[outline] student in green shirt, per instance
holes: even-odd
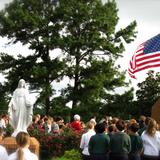
[[[89,142],[89,152],[91,156],[91,159],[94,160],[108,160],[108,156],[109,148],[110,139],[108,135],[104,133],[105,129],[105,125],[104,123],[100,123],[96,125],[95,128],[96,135],[92,136]]]
[[[130,125],[128,129],[128,132],[131,139],[131,150],[129,154],[129,159],[132,160],[141,160],[141,155],[143,147],[143,143],[142,138],[137,134],[139,133],[137,133],[139,129],[139,125],[136,123],[134,123]]]
[[[129,135],[128,135],[124,132],[125,128],[125,122],[123,120],[119,120],[116,124],[116,127],[118,131],[111,136],[110,145],[110,160],[128,160],[128,153],[130,152],[131,148],[131,141]]]

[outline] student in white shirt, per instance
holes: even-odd
[[[160,143],[160,132],[158,131],[157,130],[157,124],[155,120],[151,119],[146,130],[142,133],[141,138],[142,138],[144,151],[143,156],[143,160],[155,160],[159,159]]]
[[[16,140],[18,147],[17,151],[13,153],[10,155],[9,156],[8,160],[38,160],[38,157],[28,149],[30,144],[30,141],[28,133],[24,132],[19,132],[16,137]]]
[[[88,127],[88,131],[82,135],[80,145],[81,150],[82,148],[82,159],[85,160],[90,160],[91,159],[90,156],[88,149],[88,146],[90,138],[94,135],[95,135],[95,133],[94,129],[95,123],[94,123],[91,121],[90,121],[87,126]]]
[[[0,145],[0,160],[8,160],[8,154],[5,148],[6,147],[4,147]]]

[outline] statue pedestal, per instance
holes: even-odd
[[[15,152],[18,147],[16,143],[16,141],[15,137],[7,137],[3,139],[0,144],[4,146],[7,150],[8,154],[10,154],[14,152]],[[32,137],[30,137],[30,145],[29,149],[39,157],[39,147],[40,145],[36,138]]]

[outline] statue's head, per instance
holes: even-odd
[[[18,88],[25,88],[26,87],[25,80],[24,79],[20,79],[18,84]]]

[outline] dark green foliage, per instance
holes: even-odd
[[[65,0],[60,0],[59,10],[57,8],[57,14],[61,20],[63,16],[62,24],[64,25],[64,35],[62,35],[61,48],[66,54],[66,61],[68,66],[66,69],[66,74],[74,83],[73,85],[69,85],[64,91],[69,100],[73,100],[73,108],[80,106],[85,106],[93,104],[97,101],[101,101],[101,97],[105,91],[112,90],[116,87],[124,84],[124,73],[118,72],[118,67],[114,66],[114,63],[124,50],[124,46],[122,40],[122,38],[128,43],[132,41],[135,36],[135,29],[136,23],[134,22],[125,28],[120,30],[116,32],[115,30],[118,20],[116,4],[114,1],[109,1],[104,4],[99,0],[88,1],[78,0],[70,0],[68,4]]]
[[[158,71],[155,75],[154,71],[150,71],[146,74],[148,75],[146,79],[143,82],[139,83],[138,84],[139,89],[136,92],[137,100],[137,104],[136,104],[139,111],[139,114],[142,115],[150,116],[151,114],[151,109],[153,105],[158,99],[160,96],[160,74]]]
[[[24,45],[27,44],[28,48],[33,50],[33,55],[23,56],[19,55],[17,58],[10,56],[6,54],[1,54],[0,62],[0,69],[4,74],[6,79],[8,80],[5,85],[7,91],[12,92],[15,88],[19,79],[23,78],[32,85],[30,89],[33,89],[40,94],[39,98],[36,103],[41,103],[45,105],[46,113],[48,113],[50,106],[50,98],[54,93],[51,83],[56,80],[56,81],[60,80],[63,76],[63,68],[65,64],[58,58],[53,58],[53,53],[50,52],[56,48],[56,41],[58,40],[59,32],[58,26],[59,26],[58,21],[53,18],[55,12],[55,8],[57,4],[56,1],[50,0],[46,1],[40,0],[41,1],[33,0],[26,1],[24,0],[19,1],[15,0],[7,6],[4,10],[0,12],[0,35],[3,37],[7,37],[10,41],[10,43],[15,43],[20,42]]]
[[[12,92],[15,88],[19,79],[23,78],[32,85],[30,89],[40,94],[37,103],[43,108],[45,108],[47,115],[52,109],[57,112],[62,105],[62,110],[66,111],[65,104],[70,101],[73,101],[72,110],[71,115],[75,111],[82,113],[85,111],[90,110],[90,115],[95,112],[99,112],[103,105],[102,101],[108,99],[105,95],[111,95],[110,92],[114,92],[115,87],[125,86],[125,72],[120,72],[119,67],[115,66],[116,60],[121,56],[124,49],[124,42],[129,43],[135,38],[135,31],[136,23],[135,21],[118,31],[116,29],[119,18],[118,17],[118,10],[115,1],[108,1],[104,4],[99,0],[67,0],[58,0],[60,1],[52,0],[13,0],[5,9],[0,12],[0,35],[9,39],[11,43],[21,42],[23,45],[27,45],[33,52],[33,54],[24,56],[20,55],[16,58],[5,54],[0,54],[0,72],[1,70],[7,80],[4,85],[7,92]],[[66,84],[67,88],[62,88],[62,92],[59,98],[55,99],[56,104],[53,97],[56,89],[52,82],[59,82],[66,77],[74,84]],[[58,57],[55,52],[58,47],[61,51],[62,55]]]
[[[79,151],[74,149],[73,149],[69,151],[65,151],[65,153],[62,157],[58,158],[55,158],[55,160],[81,160],[81,155]]]
[[[2,83],[0,83],[0,113],[2,114],[7,113],[7,102],[8,98],[6,93],[5,90],[4,85],[3,87]]]
[[[102,108],[100,112],[101,114],[106,113],[108,115],[119,117],[123,117],[123,119],[128,119],[129,117],[129,115],[135,116],[133,111],[134,110],[133,107],[133,89],[132,89],[128,91],[127,90],[124,94],[120,95],[119,94],[111,95],[105,95],[107,96],[107,100],[106,104],[102,106]]]

